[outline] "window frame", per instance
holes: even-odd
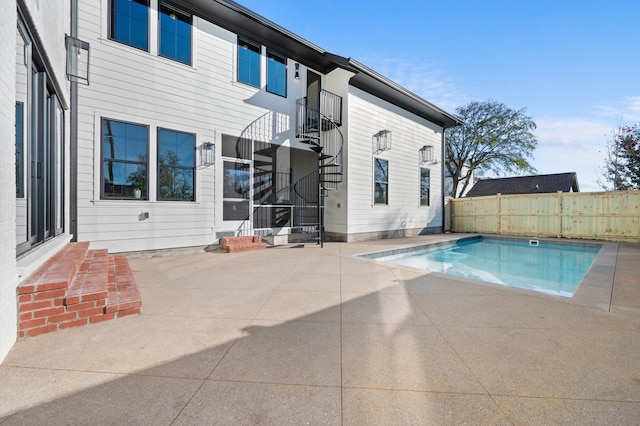
[[[197,135],[194,133],[161,127],[157,127],[156,132],[156,146],[157,152],[156,171],[157,175],[156,196],[157,201],[173,201],[196,202],[196,149]],[[160,159],[161,152],[160,145],[161,141],[160,134],[161,131],[176,133],[184,135],[188,135],[192,137],[193,143],[191,148],[192,152],[192,166],[180,165],[167,165],[161,164]],[[191,184],[192,191],[191,198],[165,198],[161,196],[161,168],[167,168],[187,170],[191,170],[192,175]]]
[[[151,9],[150,0],[128,0],[131,2],[142,4],[147,7],[146,22],[146,46],[137,45],[131,41],[131,36],[129,36],[129,40],[126,40],[116,37],[116,23],[118,22],[116,18],[117,13],[116,10],[116,5],[119,0],[109,0],[109,6],[108,17],[109,21],[108,30],[108,38],[119,43],[147,52],[150,52],[150,11]],[[132,18],[129,15],[129,24]]]
[[[236,80],[240,83],[257,88],[261,88],[262,82],[262,48],[261,44],[253,42],[246,38],[238,36],[237,41],[237,47],[236,52],[237,56],[236,67],[237,67],[236,74]],[[258,79],[257,84],[254,84],[251,80],[251,72],[248,80],[246,81],[241,78],[242,63],[241,58],[241,49],[248,49],[258,55],[258,65],[257,63]],[[255,64],[250,63],[246,66],[255,66]],[[246,48],[242,45],[248,46]]]
[[[16,128],[15,135],[16,186],[16,198],[22,199],[26,198],[25,191],[26,178],[25,167],[26,160],[25,158],[26,122],[25,101],[16,101],[15,106],[15,124]]]
[[[191,66],[193,61],[193,14],[177,7],[170,3],[163,1],[159,1],[157,14],[158,16],[158,56],[173,60],[177,62]],[[188,19],[189,31],[189,52],[187,61],[179,58],[179,46],[177,42],[175,44],[175,49],[172,55],[163,52],[163,29],[162,25],[163,19],[163,15],[167,15],[162,9],[168,9],[175,13],[176,17],[171,19],[187,23],[187,20],[179,19],[178,15]],[[178,37],[177,27],[174,27],[172,33],[175,39]]]
[[[149,201],[149,182],[150,146],[150,126],[148,125],[105,117],[101,117],[100,124],[101,145],[100,146],[100,199],[103,200]],[[116,122],[118,123],[142,127],[146,129],[146,158],[145,162],[128,160],[118,160],[112,159],[111,162],[114,162],[128,164],[142,164],[146,167],[145,176],[145,188],[143,193],[142,191],[139,199],[134,196],[110,196],[106,195],[104,178],[106,158],[105,160],[104,144],[105,142],[104,126],[106,121]]]
[[[379,157],[373,156],[373,205],[389,205],[389,160]],[[379,162],[383,162],[386,166],[386,180],[379,180],[378,177],[377,169]],[[384,202],[378,201],[380,198],[376,196],[376,187],[379,185],[385,185],[384,198]],[[385,173],[385,171],[382,172]]]
[[[266,50],[266,74],[267,78],[266,91],[273,94],[286,98],[287,96],[288,70],[287,67],[287,57],[282,55],[268,48]],[[278,92],[278,88],[270,89],[270,83],[271,73],[272,69],[270,65],[272,61],[282,64],[282,69],[285,71],[283,76],[277,73],[277,69],[273,69],[276,73],[276,78],[283,78],[283,82],[276,81],[283,84],[282,92]]]
[[[419,172],[419,207],[426,206],[430,206],[431,184],[431,178],[430,173],[431,169],[428,167],[421,166]],[[426,198],[423,197],[423,190],[426,190],[423,186],[424,181],[423,180],[424,178],[422,173],[426,170],[428,175],[427,178],[426,194]]]

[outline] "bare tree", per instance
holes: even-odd
[[[465,123],[461,126],[447,129],[446,140],[446,167],[453,180],[452,196],[463,193],[469,184],[473,173],[490,171],[499,175],[503,173],[536,173],[535,169],[529,162],[537,145],[537,140],[533,133],[536,125],[532,118],[527,116],[524,109],[514,110],[499,102],[489,100],[484,102],[474,101],[456,109],[457,114]],[[463,184],[462,189],[458,191],[459,184]]]

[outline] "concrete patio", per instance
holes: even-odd
[[[143,298],[143,314],[20,340],[0,367],[0,424],[151,424],[155,425],[232,424],[537,424],[638,424],[640,420],[640,244],[620,244],[610,310],[568,303],[540,294],[501,288],[435,273],[428,273],[359,258],[354,255],[450,238],[444,235],[360,243],[288,246],[238,253],[205,252],[129,260]]]

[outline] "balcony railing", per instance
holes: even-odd
[[[324,119],[328,119],[332,121],[338,126],[342,126],[342,97],[325,90],[321,90],[320,95],[320,112]]]

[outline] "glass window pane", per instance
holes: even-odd
[[[374,189],[374,204],[388,204],[388,160],[378,159],[380,158],[374,158],[374,178],[375,182]]]
[[[250,169],[249,164],[224,161],[224,168],[223,193],[223,198],[233,198],[248,199],[250,191]]]
[[[427,168],[421,168],[420,171],[421,174],[420,179],[420,205],[424,205],[429,206],[430,186],[430,170]]]
[[[147,179],[148,141],[148,131],[147,126],[104,119],[102,120],[103,192],[105,198],[123,198],[148,199]]]
[[[260,60],[261,54],[260,47],[249,43],[243,40],[239,40],[238,47],[238,81],[257,87],[260,87]]]
[[[105,161],[103,168],[104,196],[107,198],[132,198],[147,199],[146,183],[147,179],[147,173],[146,166],[142,165],[112,161]],[[141,191],[138,194],[137,190]]]
[[[191,15],[164,4],[160,4],[159,20],[160,30],[159,53],[161,55],[187,64],[191,64],[191,44],[192,32],[191,25],[192,19]]]
[[[251,159],[252,153],[252,147],[251,140],[222,134],[222,156],[226,157],[242,159]]]
[[[387,184],[381,183],[376,182],[375,186],[375,190],[374,201],[377,204],[387,204],[388,200],[387,188]]]
[[[195,135],[193,134],[164,129],[158,129],[158,200],[185,200],[194,201],[195,173]]]
[[[239,201],[228,201],[224,200],[223,203],[223,220],[238,220],[238,221],[247,219],[249,216],[249,200]]]
[[[267,91],[282,96],[286,96],[287,73],[286,66],[286,60],[277,56],[272,54],[268,54],[267,67]]]
[[[149,4],[148,0],[112,0],[111,7],[111,38],[126,44],[148,51],[148,30]]]
[[[167,167],[163,166],[159,168],[159,193],[158,200],[175,200],[194,201],[194,170],[174,167]]]

